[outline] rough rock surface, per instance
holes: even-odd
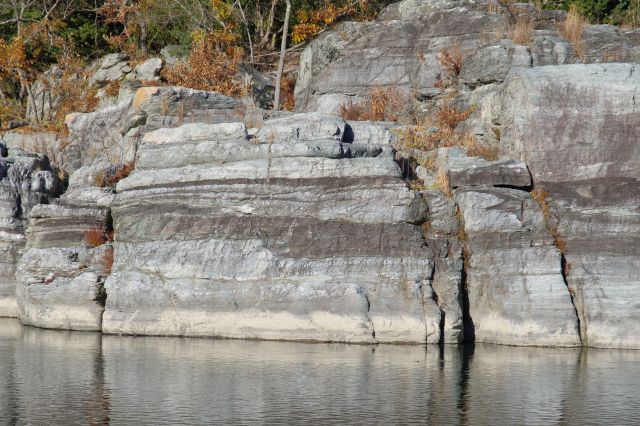
[[[376,22],[354,23],[345,23],[315,39],[300,57],[300,69],[295,92],[297,109],[307,111],[322,110],[326,112],[337,112],[340,104],[349,96],[366,94],[369,87],[391,85],[417,92],[419,97],[426,98],[436,96],[440,90],[433,85],[446,74],[436,57],[442,49],[458,42],[464,49],[473,50],[481,45],[481,38],[496,40],[499,33],[506,33],[509,28],[508,15],[486,13],[486,4],[455,1],[428,1],[406,0],[387,7]]]
[[[29,122],[34,123],[40,122],[45,120],[51,118],[57,105],[58,100],[52,95],[50,88],[58,84],[62,74],[58,66],[54,65],[44,73],[40,77],[31,87],[27,101],[26,110],[26,117]]]
[[[547,190],[552,220],[566,243],[567,280],[575,295],[574,300],[579,313],[584,340],[589,346],[640,348],[640,312],[639,308],[640,278],[640,153],[638,141],[640,130],[640,112],[637,106],[637,97],[640,90],[640,70],[636,64],[593,64],[535,68],[517,73],[508,82],[503,95],[503,149],[526,162],[530,169],[535,186]]]
[[[128,61],[128,56],[123,53],[113,53],[101,58],[97,65],[97,69],[93,74],[91,78],[91,82],[99,87],[106,85],[110,82],[120,80],[132,71]]]
[[[117,104],[104,107],[94,112],[82,114],[71,114],[66,118],[72,144],[65,149],[62,162],[68,170],[73,171],[80,167],[106,161],[113,163],[133,161],[135,157],[138,144],[145,133],[160,128],[177,126],[186,123],[216,123],[242,120],[244,108],[240,101],[212,92],[201,91],[179,87],[144,87],[123,95]]]
[[[303,53],[296,95],[299,110],[335,111],[346,99],[363,97],[372,86],[391,85],[415,94],[427,114],[449,97],[457,109],[475,107],[472,117],[455,129],[500,146],[500,161],[468,158],[463,147],[442,147],[428,152],[401,148],[397,123],[347,121],[320,113],[269,113],[217,94],[174,87],[141,87],[135,75],[157,76],[157,60],[138,70],[125,69],[126,58],[115,55],[96,64],[99,86],[124,77],[117,100],[93,113],[68,116],[71,143],[55,161],[72,172],[68,191],[58,200],[51,199],[62,190],[45,158],[28,155],[15,148],[60,142],[46,135],[6,134],[0,149],[0,183],[0,315],[19,315],[23,322],[44,327],[98,330],[111,333],[358,342],[460,343],[463,339],[503,344],[640,348],[640,170],[638,92],[640,85],[638,65],[609,62],[640,59],[640,31],[603,26],[587,26],[580,46],[574,46],[559,35],[565,12],[536,11],[534,5],[442,0],[405,0],[389,6],[374,23],[344,23],[318,37]],[[96,174],[110,163],[136,160],[136,172],[118,183],[117,191],[96,187]],[[459,74],[444,91],[433,84],[448,77],[437,56],[458,43],[465,55]],[[505,39],[516,17],[533,17],[536,28],[527,47]],[[111,269],[112,243],[88,246],[86,230],[115,228],[114,262]],[[603,62],[579,66],[573,62]]]
[[[577,346],[581,344],[577,317],[568,288],[563,279],[561,267],[561,255],[548,231],[540,206],[530,197],[528,192],[506,188],[465,188],[456,191],[455,198],[463,219],[466,239],[466,287],[469,304],[469,311],[476,342],[505,344],[526,346],[531,345]]]
[[[111,204],[116,235],[115,263],[106,285],[108,295],[102,330],[108,333],[178,335],[353,342],[440,342],[441,311],[434,299],[430,281],[434,264],[418,225],[426,214],[423,199],[408,189],[390,151],[371,149],[374,154],[351,157],[349,144],[342,141],[346,124],[338,119],[315,115],[266,121],[258,137],[248,140],[243,124],[193,125],[147,133],[140,148],[140,163],[134,174],[118,183],[116,199]]]
[[[464,186],[505,186],[522,188],[526,188],[530,187],[532,183],[530,174],[525,163],[520,161],[512,160],[488,161],[478,157],[455,157],[449,156],[447,167],[450,184],[453,188]]]
[[[451,83],[466,92],[488,84],[502,83],[509,74],[522,68],[583,62],[587,63],[623,61],[636,62],[640,59],[640,30],[624,30],[606,25],[587,26],[578,49],[562,38],[560,29],[566,16],[565,11],[539,11],[531,4],[518,3],[507,5],[495,1],[437,0],[404,0],[388,6],[374,22],[346,22],[323,34],[310,43],[301,56],[299,74],[295,92],[297,110],[338,113],[341,105],[354,98],[362,99],[373,86],[393,86],[415,95],[417,101],[424,102],[441,95],[441,89],[433,85],[437,82],[451,77],[439,60],[442,50],[460,48],[464,58],[459,76]],[[509,39],[516,19],[531,20],[535,26],[529,46],[519,45]]]
[[[134,69],[132,74],[132,78],[138,80],[145,82],[150,81],[159,81],[161,72],[164,65],[164,61],[160,58],[151,58],[137,65]]]
[[[16,265],[22,254],[25,244],[24,228],[27,216],[37,203],[47,202],[50,197],[58,195],[61,190],[57,175],[45,157],[25,153],[17,149],[8,149],[0,143],[0,317],[17,317],[17,305],[15,295],[16,282],[15,275]]]
[[[112,255],[111,245],[91,241],[87,236],[87,232],[94,232],[94,239],[106,234],[111,226],[108,208],[97,207],[97,201],[110,194],[112,190],[95,187],[96,168],[77,170],[71,181],[69,189],[55,204],[40,204],[31,209],[26,230],[26,243],[25,252],[18,264],[16,275],[19,281],[16,292],[19,318],[23,324],[47,328],[96,331],[101,329],[102,315],[105,296],[103,282],[109,271]]]

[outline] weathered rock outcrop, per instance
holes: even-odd
[[[640,114],[636,104],[640,81],[638,65],[615,63],[580,65],[571,62],[610,62],[615,57],[630,61],[640,58],[638,31],[602,26],[586,27],[581,46],[572,45],[557,32],[565,13],[535,10],[534,5],[405,0],[388,7],[374,23],[346,23],[321,35],[303,54],[297,91],[298,109],[334,111],[347,97],[362,96],[375,85],[394,85],[415,93],[428,112],[447,95],[457,109],[476,106],[470,120],[446,129],[454,135],[438,143],[445,122],[426,128],[425,144],[402,144],[408,128],[395,123],[348,122],[325,113],[267,114],[261,110],[247,111],[242,102],[216,94],[175,87],[139,87],[135,80],[122,84],[118,101],[95,112],[67,117],[72,140],[59,159],[72,173],[68,191],[55,203],[49,199],[61,192],[54,173],[44,158],[13,153],[0,167],[0,315],[18,314],[24,323],[45,327],[98,330],[108,333],[355,342],[458,343],[467,340],[500,344],[640,348],[640,149]],[[96,188],[96,174],[110,162],[133,162],[137,169],[112,189]],[[534,18],[536,28],[527,47],[503,39],[518,16]],[[447,76],[436,55],[457,43],[466,52],[457,76]],[[102,86],[122,77],[125,61],[116,56],[100,66]],[[489,152],[486,145],[473,145],[475,137],[499,145],[501,158],[492,161],[467,156],[465,152]],[[156,78],[158,60],[128,73]],[[10,147],[38,143],[35,137],[7,136]],[[87,245],[86,231],[104,231],[105,241]],[[439,78],[448,78],[449,88],[433,87]]]
[[[453,77],[452,85],[463,91],[470,91],[491,84],[501,84],[509,74],[521,68],[582,62],[587,63],[625,61],[632,62],[640,60],[640,30],[623,30],[607,25],[586,26],[579,46],[572,46],[570,42],[562,38],[561,30],[566,14],[560,11],[539,11],[531,4],[504,4],[493,1],[439,0],[404,0],[388,6],[374,22],[344,23],[314,40],[301,55],[299,75],[295,93],[297,110],[337,113],[347,99],[362,99],[373,86],[393,86],[415,95],[416,101],[423,102],[441,96],[441,89],[435,85],[439,80]],[[458,47],[464,56],[459,75],[451,75],[438,58],[444,48],[453,53]],[[510,40],[516,20],[532,22],[534,27],[528,45],[519,45]]]
[[[67,117],[67,125],[70,132],[71,144],[64,150],[62,163],[66,169],[72,171],[82,166],[108,161],[113,163],[134,161],[138,144],[145,133],[160,128],[173,127],[186,123],[202,122],[209,123],[216,123],[242,120],[244,112],[243,104],[239,101],[213,92],[200,91],[181,87],[166,86],[164,87],[143,87],[131,90],[121,90],[120,98],[116,104],[103,107],[94,112],[81,114],[72,114]]]
[[[487,13],[487,3],[476,3],[457,1],[428,1],[406,0],[387,7],[376,22],[354,23],[344,23],[334,30],[318,37],[303,53],[300,59],[300,69],[295,91],[296,107],[300,110],[312,111],[316,110],[336,113],[339,107],[349,96],[366,94],[367,90],[374,86],[393,85],[403,89],[416,91],[419,98],[429,98],[439,94],[441,90],[434,86],[438,79],[445,77],[445,71],[436,57],[442,49],[458,43],[466,50],[472,50],[483,44],[481,39],[496,40],[508,32],[510,23],[508,14]]]
[[[48,161],[45,157],[26,153],[16,149],[8,149],[0,143],[0,317],[15,317],[17,313],[17,305],[15,295],[16,283],[15,274],[16,264],[21,257],[25,244],[24,228],[26,219],[30,211],[39,203],[48,202],[50,197],[58,195],[62,189],[57,175],[57,171],[51,168]]]
[[[108,333],[147,334],[357,342],[439,342],[441,314],[430,287],[434,263],[417,224],[423,220],[426,208],[421,197],[407,189],[389,146],[342,142],[347,124],[339,119],[320,116],[295,116],[265,122],[256,138],[248,139],[243,124],[191,125],[148,133],[141,144],[137,171],[119,183],[112,207],[116,237],[114,270],[105,283],[108,295],[102,330]]]
[[[469,303],[469,311],[476,342],[522,345],[576,346],[581,344],[576,314],[569,291],[562,275],[561,253],[555,246],[539,205],[524,191],[506,188],[464,188],[456,191],[455,198],[464,222],[466,252],[466,290]]]
[[[566,244],[567,279],[579,312],[583,336],[589,346],[640,348],[640,158],[640,112],[637,105],[637,97],[640,90],[640,70],[636,64],[603,64],[599,65],[574,65],[562,67],[544,67],[521,71],[508,81],[503,94],[502,139],[504,151],[525,161],[531,170],[535,186],[548,192],[547,201],[550,207],[550,221]]]
[[[23,324],[47,328],[97,331],[101,329],[103,307],[106,295],[103,286],[105,277],[109,273],[113,256],[113,252],[108,240],[111,227],[109,209],[97,206],[97,201],[111,193],[109,189],[95,187],[97,168],[79,169],[71,178],[69,190],[54,204],[41,204],[32,208],[28,218],[25,252],[18,264],[16,276],[19,281],[17,288],[18,316]]]

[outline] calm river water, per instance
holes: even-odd
[[[94,333],[48,331],[20,326],[17,321],[0,319],[0,424],[152,424],[352,424],[480,424],[503,425],[530,424],[638,424],[640,420],[640,351],[588,350],[502,347],[485,345],[461,348],[454,347],[372,346],[236,341],[196,339],[104,336]]]

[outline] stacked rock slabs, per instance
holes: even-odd
[[[115,263],[106,284],[108,296],[102,331],[112,333],[375,343],[380,342],[437,343],[440,339],[440,310],[434,300],[430,282],[434,263],[417,224],[425,218],[425,202],[406,187],[389,145],[381,138],[351,143],[342,142],[348,125],[338,118],[304,114],[269,121],[250,139],[243,124],[190,125],[147,133],[139,150],[136,172],[118,184],[117,195],[111,206],[116,236]]]
[[[45,328],[88,331],[100,331],[104,306],[104,280],[110,269],[112,258],[112,247],[106,240],[106,234],[110,227],[110,216],[107,208],[97,206],[97,200],[110,194],[107,188],[85,187],[81,184],[82,168],[72,176],[69,190],[55,204],[35,206],[30,212],[26,234],[27,243],[24,254],[19,262],[16,275],[20,282],[16,288],[19,318],[23,324]],[[105,235],[105,243],[87,244],[87,232]]]

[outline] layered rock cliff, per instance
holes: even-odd
[[[116,235],[114,269],[106,284],[108,296],[102,329],[108,333],[156,334],[357,342],[438,342],[440,338],[440,311],[432,295],[431,281],[433,262],[417,224],[423,220],[425,206],[422,198],[406,187],[387,140],[372,140],[362,143],[344,143],[346,123],[337,118],[318,116],[293,116],[266,122],[253,138],[248,138],[244,124],[190,125],[147,133],[140,148],[136,173],[118,183],[116,199],[111,204]]]
[[[596,25],[584,29],[580,54],[559,32],[563,13],[539,12],[526,5],[504,6],[481,2],[405,0],[389,7],[374,23],[346,23],[322,35],[303,53],[297,90],[299,114],[270,114],[217,94],[172,87],[122,87],[119,99],[93,113],[69,116],[70,141],[60,160],[72,172],[66,193],[45,157],[30,156],[16,149],[20,135],[6,135],[0,167],[0,315],[17,316],[25,323],[48,328],[99,330],[108,333],[381,343],[458,343],[464,340],[500,344],[640,348],[640,251],[640,144],[640,114],[635,106],[640,79],[635,63],[602,63],[613,59],[635,62],[640,53],[636,31]],[[413,91],[413,101],[429,116],[445,101],[474,112],[453,131],[475,136],[483,148],[497,147],[500,159],[488,160],[472,156],[470,148],[458,141],[423,149],[407,148],[408,127],[392,123],[344,120],[334,114],[347,99],[363,99],[370,88],[385,84]],[[436,87],[446,71],[437,55],[457,42],[466,53],[459,74],[447,89]],[[520,15],[531,17],[537,25],[528,46],[504,38]],[[135,161],[135,172],[105,185],[103,178]],[[438,127],[425,129],[428,135],[438,134]]]

